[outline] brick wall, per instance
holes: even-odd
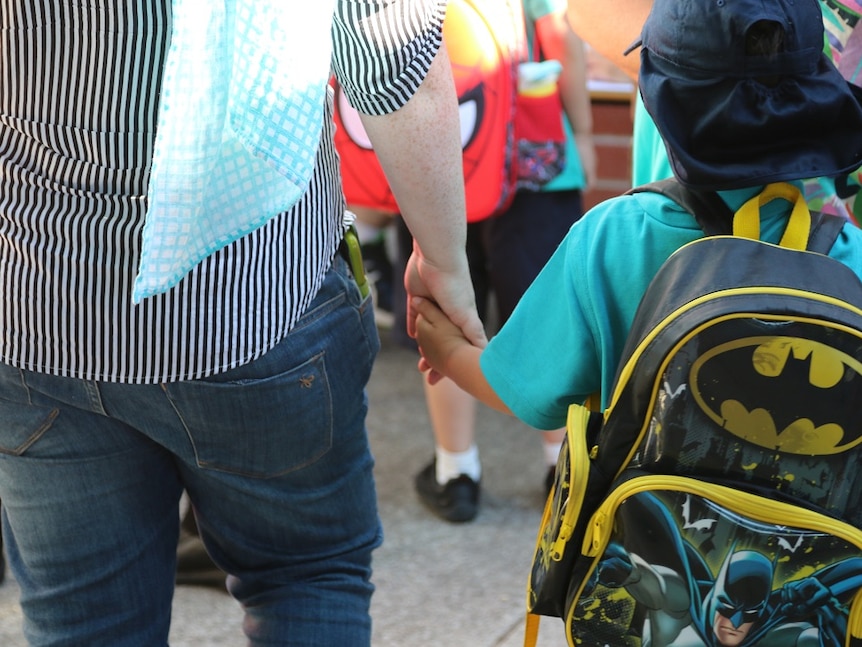
[[[584,195],[585,210],[608,198],[618,195],[631,187],[631,178],[632,109],[629,94],[594,92],[592,96],[593,127],[597,158],[597,180],[593,189]]]

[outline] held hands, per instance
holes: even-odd
[[[453,323],[440,308],[426,298],[414,297],[410,301],[417,314],[416,325],[416,336],[419,346],[421,357],[418,363],[418,367],[421,372],[427,372],[427,381],[432,385],[449,374],[449,364],[452,358],[460,348],[475,346],[465,335],[460,328]]]
[[[474,293],[465,254],[461,266],[449,269],[444,269],[436,266],[425,258],[415,241],[414,250],[408,262],[404,278],[404,283],[408,297],[407,310],[407,329],[410,336],[416,338],[416,322],[418,314],[413,297],[421,297],[433,301],[471,343],[481,348],[487,344],[484,328],[476,309]]]
[[[481,366],[481,358],[487,342],[483,332],[481,336],[481,343],[477,343],[466,334],[464,326],[459,326],[438,304],[426,298],[412,296],[411,305],[416,314],[415,329],[421,355],[418,365],[419,370],[426,374],[426,381],[432,385],[444,377],[451,379],[456,385],[481,402],[501,412],[512,415],[511,411],[493,389],[483,374]]]

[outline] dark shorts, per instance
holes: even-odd
[[[572,224],[580,218],[583,212],[581,191],[573,190],[550,192],[521,192],[517,194],[510,208],[499,216],[468,225],[467,253],[480,317],[493,328],[499,327],[508,319],[521,297],[562,241]],[[398,252],[394,265],[396,279],[394,288],[393,303],[395,322],[393,333],[397,341],[412,345],[405,331],[406,297],[401,279],[412,248],[412,239],[403,220],[398,218]]]

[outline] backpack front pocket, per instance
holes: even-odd
[[[567,422],[567,433],[561,449],[555,475],[555,481],[547,500],[537,539],[528,585],[527,608],[530,613],[561,617],[563,613],[571,572],[572,564],[578,555],[580,543],[576,530],[582,530],[577,526],[586,502],[589,511],[589,501],[599,502],[600,497],[587,495],[588,485],[601,481],[599,485],[590,488],[590,492],[605,493],[608,479],[599,479],[591,463],[588,451],[588,439],[593,437],[601,423],[601,415],[581,405],[572,405],[569,410]]]
[[[570,645],[624,647],[686,645],[778,645],[815,644],[839,647],[862,638],[862,605],[853,603],[862,589],[862,531],[821,513],[784,502],[686,477],[642,475],[619,482],[591,517],[568,596],[566,624]]]

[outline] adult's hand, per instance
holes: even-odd
[[[487,342],[483,325],[477,314],[470,276],[465,256],[464,262],[457,266],[442,268],[437,266],[424,257],[418,244],[414,243],[414,250],[408,262],[404,282],[408,297],[407,306],[407,320],[408,334],[412,337],[416,338],[416,322],[417,312],[412,298],[418,296],[432,300],[462,332],[471,343],[479,347],[484,347]],[[471,286],[470,290],[463,290],[465,282]]]

